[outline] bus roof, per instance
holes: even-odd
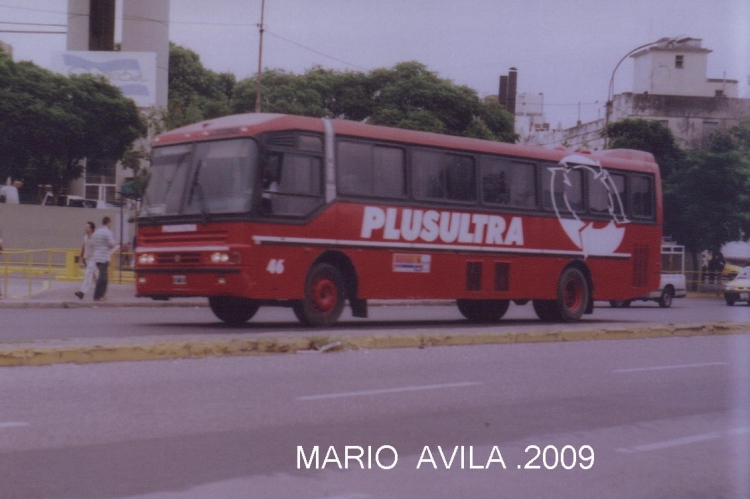
[[[595,151],[575,150],[558,147],[551,148],[533,145],[514,144],[433,133],[393,128],[340,119],[330,119],[335,134],[341,136],[368,138],[386,142],[413,144],[459,150],[468,150],[479,153],[496,154],[556,162],[572,154],[588,156],[604,165],[609,167],[658,173],[658,167],[652,154],[644,151],[621,149]],[[249,113],[222,117],[196,123],[169,131],[158,136],[154,141],[155,146],[254,135],[266,132],[285,130],[307,131],[317,133],[324,133],[324,121],[318,118],[279,114],[257,113]]]

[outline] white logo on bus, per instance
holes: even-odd
[[[596,161],[580,155],[572,155],[562,159],[558,166],[551,167],[550,194],[553,207],[560,223],[565,232],[573,243],[584,252],[584,256],[593,255],[612,255],[620,245],[624,237],[625,228],[619,225],[630,223],[625,214],[624,207],[617,188],[608,172]],[[608,199],[608,212],[611,219],[605,227],[595,229],[594,222],[582,222],[572,207],[563,189],[564,207],[558,206],[554,190],[556,175],[562,175],[564,184],[571,185],[568,173],[573,170],[580,170],[590,171],[594,182],[600,182],[607,191]],[[566,213],[567,218],[563,217],[561,212],[564,208]]]

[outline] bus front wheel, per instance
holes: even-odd
[[[332,325],[338,320],[344,308],[345,302],[345,281],[337,267],[323,262],[312,267],[306,281],[303,300],[294,304],[293,309],[296,316],[302,323],[308,326],[321,327]]]
[[[506,300],[474,300],[458,299],[457,304],[458,308],[462,315],[469,321],[483,323],[495,322],[501,319],[508,310],[510,301]]]
[[[259,305],[256,301],[246,298],[222,296],[213,296],[209,298],[209,305],[215,316],[227,324],[238,325],[246,322],[252,318],[259,309]]]

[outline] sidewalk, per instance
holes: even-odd
[[[0,278],[0,309],[7,308],[83,308],[106,307],[186,307],[207,306],[207,299],[201,297],[181,298],[171,299],[167,301],[158,301],[147,298],[136,298],[135,293],[135,283],[118,283],[116,279],[110,281],[105,301],[97,302],[93,301],[93,284],[90,289],[88,295],[81,300],[74,293],[80,290],[81,281],[74,281],[40,280],[32,282],[32,292],[29,297],[29,279],[10,277],[7,282],[7,297],[5,293],[5,282]]]

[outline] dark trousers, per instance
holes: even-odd
[[[108,270],[109,262],[102,263],[98,262],[96,263],[98,270],[98,277],[95,288],[94,295],[94,300],[98,300],[104,297],[106,293],[108,282]]]

